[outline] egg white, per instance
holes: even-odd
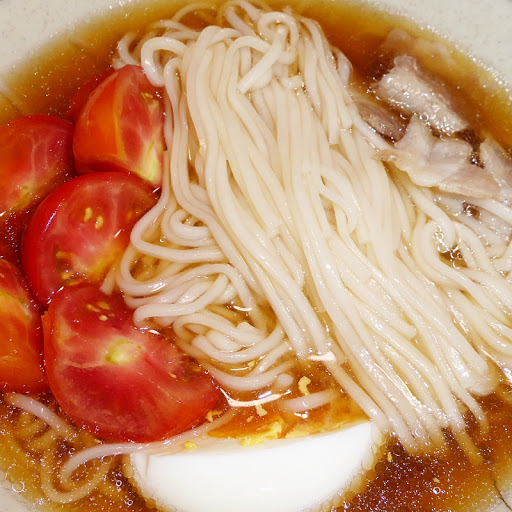
[[[190,512],[289,512],[314,511],[327,506],[335,506],[341,501],[341,497],[375,462],[381,441],[381,436],[368,420],[336,431],[295,439],[281,439],[267,440],[255,446],[242,446],[239,441],[232,439],[210,439],[198,444],[197,448],[185,450],[175,454],[151,454],[137,453],[130,456],[134,482],[143,496],[154,501],[159,508],[167,511]]]

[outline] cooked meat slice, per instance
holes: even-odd
[[[500,186],[490,174],[480,167],[470,162],[473,150],[470,144],[462,140],[454,138],[439,139],[433,136],[429,127],[417,117],[413,116],[408,126],[404,137],[396,143],[394,149],[381,152],[381,159],[393,162],[397,168],[408,174],[412,182],[420,186],[429,187],[436,187],[447,192],[464,195],[475,198],[487,198],[496,197],[500,192]]]
[[[405,55],[394,58],[394,67],[373,87],[377,97],[407,115],[417,115],[432,127],[443,133],[452,134],[464,129],[469,125],[452,108],[440,85],[431,80],[422,73],[415,58]]]

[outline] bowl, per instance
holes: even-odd
[[[404,0],[370,0],[371,5],[397,15],[409,18],[421,26],[444,37],[453,43],[463,52],[469,55],[473,61],[486,68],[497,80],[498,84],[507,95],[511,97],[512,70],[510,25],[512,21],[512,1],[507,0]],[[72,37],[76,28],[117,11],[150,4],[150,0],[0,0],[0,75],[0,99],[6,78],[11,76],[20,66],[46,46]],[[18,489],[5,479],[4,473],[0,470],[0,512],[25,512],[33,509],[24,502]]]

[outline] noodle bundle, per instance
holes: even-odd
[[[366,124],[357,108],[350,80],[350,64],[340,51],[330,46],[318,23],[289,11],[277,12],[243,1],[226,3],[216,10],[216,22],[198,30],[181,23],[183,17],[196,10],[207,19],[214,11],[193,6],[179,12],[172,20],[156,23],[140,41],[130,34],[121,40],[115,67],[140,63],[153,85],[163,88],[166,105],[166,158],[162,195],[157,205],[136,225],[116,278],[138,326],[173,327],[179,346],[209,370],[231,397],[240,392],[263,398],[272,392],[286,410],[302,411],[325,404],[334,397],[326,390],[300,401],[281,399],[297,381],[293,369],[300,362],[323,361],[325,368],[383,432],[395,432],[408,452],[426,451],[444,444],[444,429],[449,428],[471,458],[479,456],[466,433],[465,413],[469,411],[485,430],[487,420],[475,396],[493,392],[500,377],[496,368],[508,368],[512,351],[509,317],[512,306],[512,288],[509,280],[512,210],[504,198],[487,199],[466,197],[415,183],[400,167],[400,160],[384,162],[393,145]]]

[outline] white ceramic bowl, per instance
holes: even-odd
[[[470,54],[474,59],[489,68],[504,80],[503,87],[509,87],[512,82],[512,36],[510,30],[512,26],[512,0],[370,0],[372,4],[398,14],[407,16],[451,40],[463,51]],[[129,4],[142,4],[151,0],[0,0],[0,90],[3,78],[13,71],[20,62],[36,53],[47,44],[65,36],[76,26]],[[0,470],[0,512],[27,512],[29,509],[12,490]]]

